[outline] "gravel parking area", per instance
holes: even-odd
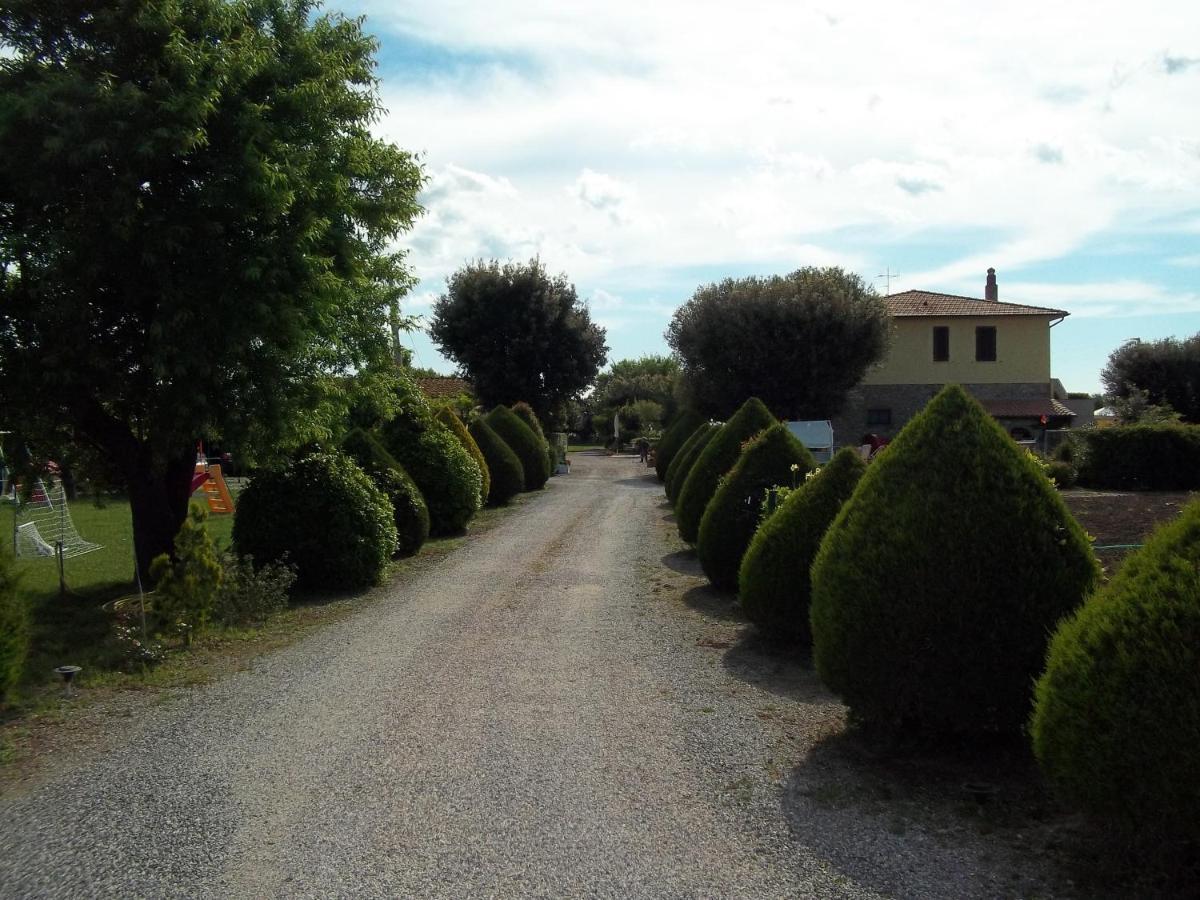
[[[517,513],[428,569],[397,580],[360,612],[178,701],[148,710],[122,745],[74,763],[0,800],[0,894],[6,897],[466,897],[974,897],[1046,895],[1038,863],[996,850],[962,823],[943,831],[916,816],[898,815],[835,749],[844,727],[842,710],[801,663],[756,646],[728,601],[704,588],[693,558],[679,545],[658,485],[634,459],[579,454],[571,471]]]

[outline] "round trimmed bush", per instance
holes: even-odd
[[[811,617],[814,661],[821,678],[847,703],[853,720],[883,732],[910,731],[929,735],[1019,733],[1029,716],[1033,682],[1042,669],[1048,637],[1057,621],[1077,607],[1097,582],[1099,569],[1086,536],[1034,458],[1019,448],[990,416],[958,386],[947,386],[873,462],[827,532],[813,565]]]
[[[655,445],[655,464],[656,476],[660,482],[665,482],[671,462],[697,428],[707,420],[698,413],[689,409],[681,412]]]
[[[761,504],[765,490],[774,485],[789,484],[793,477],[792,466],[798,466],[796,477],[800,478],[816,466],[811,454],[782,424],[776,424],[761,432],[747,443],[731,471],[722,479],[716,492],[704,511],[698,535],[697,552],[702,568],[713,585],[722,590],[736,590],[742,558],[758,526]]]
[[[413,429],[402,419],[383,424],[381,434],[385,448],[397,459],[419,488],[429,510],[431,535],[460,534],[480,508],[482,477],[479,467],[458,439],[448,429],[430,418],[420,430]]]
[[[485,458],[491,476],[489,494],[487,500],[489,506],[503,506],[524,489],[525,480],[523,467],[519,459],[513,451],[488,424],[484,419],[478,418],[470,425],[469,432]]]
[[[1113,579],[1058,628],[1049,647],[1046,670],[1038,682],[1031,731],[1034,751],[1044,771],[1067,798],[1128,836],[1165,844],[1190,843],[1194,851],[1200,847],[1200,502],[1192,501],[1175,520],[1159,528],[1140,550],[1129,556]]]
[[[556,450],[546,437],[543,427],[532,407],[523,400],[514,404],[511,409],[530,429],[535,435],[543,446],[548,460],[548,477],[552,476],[557,466],[558,460]]]
[[[711,422],[705,422],[697,428],[681,448],[667,470],[667,479],[665,483],[665,495],[673,507],[678,499],[678,493],[696,460],[707,444],[720,429],[721,425]]]
[[[679,490],[675,509],[680,536],[688,543],[694,544],[698,538],[700,524],[704,511],[717,489],[719,479],[733,467],[741,453],[743,444],[762,431],[777,423],[775,419],[759,399],[751,398],[724,424],[699,455]]]
[[[809,618],[811,592],[810,567],[826,531],[866,470],[866,465],[855,450],[845,447],[815,474],[789,495],[774,513],[758,527],[743,558],[738,578],[739,598],[745,614],[762,632],[775,637],[797,641],[806,645],[812,642]]]
[[[16,579],[9,551],[6,546],[0,546],[0,705],[4,704],[11,690],[21,677],[29,648],[29,615],[26,603],[18,594],[16,587]]]
[[[396,555],[407,556],[415,554],[428,538],[430,530],[430,515],[424,499],[418,487],[405,470],[373,435],[360,429],[354,429],[347,435],[342,448],[372,479],[390,500],[398,538]]]
[[[233,541],[238,554],[252,556],[258,565],[281,560],[284,555],[297,567],[297,582],[306,588],[351,589],[378,583],[398,541],[390,500],[349,457],[338,453],[316,453],[295,461],[282,469],[257,473],[239,497],[233,528]]]
[[[1077,480],[1077,469],[1069,462],[1058,460],[1052,460],[1045,464],[1045,472],[1055,483],[1061,489],[1067,489],[1073,487]]]
[[[526,491],[533,491],[541,489],[549,478],[549,459],[543,445],[527,424],[510,409],[503,405],[497,405],[486,417],[487,423],[513,451],[521,462],[524,473]]]
[[[437,420],[447,427],[461,443],[479,467],[482,481],[480,494],[481,504],[486,503],[490,492],[490,470],[485,457],[480,448],[460,418],[448,407],[443,406],[436,415]]]

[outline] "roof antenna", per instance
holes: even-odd
[[[886,295],[891,295],[890,283],[891,284],[891,279],[900,277],[900,273],[892,272],[889,266],[887,267],[884,273],[877,275],[875,280],[885,279],[886,289],[885,287]]]

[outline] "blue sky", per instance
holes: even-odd
[[[360,1],[333,7],[367,16],[367,29],[378,37],[384,106],[379,133],[420,155],[431,182],[422,199],[428,212],[401,241],[421,282],[407,301],[407,312],[427,313],[449,273],[473,258],[540,259],[569,276],[607,331],[612,360],[667,350],[662,334],[673,310],[701,284],[728,275],[783,273],[803,265],[841,264],[870,280],[891,267],[893,290],[917,288],[981,296],[986,267],[997,267],[1001,299],[1064,308],[1073,314],[1052,332],[1053,372],[1072,390],[1096,390],[1107,354],[1127,338],[1193,334],[1200,323],[1200,3],[1011,2],[1000,11],[952,0],[834,3],[581,0],[412,3]],[[451,371],[424,334],[410,339],[420,363]]]

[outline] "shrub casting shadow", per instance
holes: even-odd
[[[950,747],[872,740],[855,729],[840,729],[815,741],[803,762],[790,772],[782,787],[781,806],[795,841],[812,849],[856,882],[890,896],[942,895],[954,878],[969,878],[979,858],[999,859],[995,881],[976,881],[974,886],[987,892],[1016,896],[1076,894],[1064,881],[1072,873],[1045,856],[1061,843],[1062,829],[1073,825],[1046,794],[1024,742],[979,742]],[[997,787],[995,796],[981,804],[962,788],[966,782],[985,782]],[[902,843],[914,865],[893,863],[897,843]],[[1047,865],[1029,867],[1030,859],[1042,859]],[[1013,872],[1013,881],[1000,879]]]
[[[796,642],[789,643],[768,639],[751,626],[745,629],[736,643],[723,654],[722,662],[729,673],[738,679],[790,700],[808,703],[835,702],[812,668],[811,649]]]
[[[745,620],[736,601],[736,594],[718,591],[707,583],[688,590],[683,596],[684,603],[690,608],[710,618],[728,622],[744,622]]]
[[[674,552],[663,556],[661,561],[664,566],[678,573],[691,576],[702,577],[703,572],[694,550],[688,549]]]
[[[641,475],[624,478],[617,481],[617,484],[633,486],[642,489],[655,489],[660,486],[652,472],[647,475]]]

